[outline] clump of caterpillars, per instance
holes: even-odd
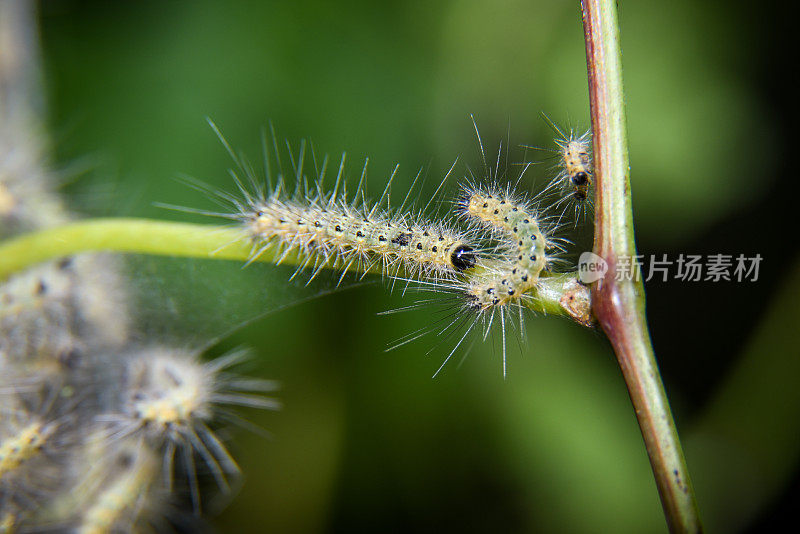
[[[502,329],[504,373],[506,323],[519,317],[520,329],[525,308],[536,298],[540,276],[551,271],[567,241],[554,237],[561,225],[559,217],[543,217],[542,194],[529,199],[515,191],[531,164],[527,163],[513,180],[506,180],[507,163],[501,170],[502,142],[495,162],[489,166],[479,131],[473,120],[485,170],[478,176],[465,176],[453,212],[440,214],[441,207],[448,204],[439,197],[457,162],[453,164],[423,208],[418,210],[408,201],[421,173],[417,174],[400,207],[391,207],[391,185],[398,171],[396,165],[378,201],[366,198],[367,159],[354,192],[348,195],[345,174],[346,155],[342,155],[332,188],[324,186],[330,160],[325,155],[319,163],[312,147],[303,140],[296,155],[286,143],[291,170],[285,174],[274,128],[270,142],[263,131],[264,178],[258,177],[251,163],[234,151],[213,122],[208,122],[237,165],[230,173],[239,192],[224,192],[195,179],[183,180],[222,206],[221,212],[171,206],[177,209],[231,220],[242,231],[239,239],[251,243],[250,261],[267,258],[276,263],[288,262],[297,266],[290,279],[309,271],[308,283],[326,269],[339,273],[338,285],[350,271],[363,276],[370,272],[381,273],[394,284],[399,280],[424,291],[457,296],[457,312],[450,322],[430,324],[427,329],[446,339],[463,326],[466,331],[445,360],[445,364],[479,323],[485,340],[495,323]],[[582,153],[572,154],[572,145],[564,146],[563,171],[583,194],[591,183],[589,162]],[[416,332],[391,346],[395,348],[421,336]],[[428,213],[431,204],[437,208],[434,216]]]
[[[226,491],[239,467],[213,429],[226,404],[275,409],[276,403],[262,394],[275,388],[273,383],[229,378],[226,370],[239,355],[203,364],[194,352],[158,345],[133,346],[127,294],[112,258],[86,256],[47,264],[19,274],[0,284],[0,368],[3,372],[0,388],[4,409],[0,422],[0,522],[11,527],[38,528],[42,524],[86,532],[102,532],[150,525],[184,505],[195,512],[201,511],[200,472],[208,473]],[[377,202],[366,199],[366,163],[354,194],[347,195],[343,155],[333,187],[327,192],[324,183],[328,159],[319,168],[312,150],[314,180],[305,177],[306,145],[301,143],[297,158],[290,153],[295,192],[287,193],[277,143],[273,137],[278,175],[273,183],[265,140],[266,183],[257,180],[251,166],[221,138],[239,168],[232,172],[239,194],[218,191],[193,180],[190,184],[214,197],[226,210],[202,213],[232,220],[252,246],[251,262],[269,253],[277,264],[292,258],[298,272],[310,271],[309,282],[324,269],[339,270],[339,283],[348,272],[380,272],[390,279],[458,297],[454,317],[435,333],[445,338],[464,326],[465,331],[443,362],[440,371],[476,327],[482,326],[484,340],[496,323],[501,327],[504,376],[506,374],[506,324],[519,318],[536,297],[541,277],[550,273],[566,243],[556,238],[560,218],[543,217],[541,194],[530,198],[516,192],[529,164],[513,179],[506,181],[500,167],[502,144],[494,165],[489,165],[476,127],[485,172],[465,177],[451,213],[428,215],[429,206],[445,206],[439,195],[455,168],[455,162],[422,210],[407,205],[413,184],[399,208],[391,208],[390,194],[394,171]],[[592,182],[587,136],[576,139],[571,134],[561,146],[561,171],[553,183],[570,182],[572,194],[587,200]],[[27,229],[53,223],[26,219],[38,210],[24,210],[15,171],[0,179],[0,215]],[[58,484],[40,484],[44,473]]]
[[[277,408],[277,403],[264,394],[276,388],[272,382],[233,376],[229,368],[243,358],[240,352],[204,363],[196,351],[144,340],[132,325],[131,299],[119,263],[108,255],[86,254],[41,264],[0,280],[0,532],[62,532],[103,533],[169,529],[170,520],[198,516],[210,491],[202,481],[212,477],[224,492],[230,489],[240,470],[217,431],[227,421],[241,420],[229,407]],[[71,217],[54,190],[53,173],[44,168],[36,136],[18,135],[27,125],[8,120],[0,125],[0,238],[70,222]]]

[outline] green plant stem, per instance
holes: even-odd
[[[14,273],[41,262],[82,252],[95,251],[106,251],[214,259],[249,261],[253,254],[253,245],[238,228],[129,218],[112,218],[81,221],[20,236],[0,243],[0,281]],[[535,311],[568,317],[582,325],[592,324],[588,289],[576,282],[574,274],[558,274],[541,279],[538,292],[534,298],[526,300],[528,307]],[[280,258],[276,247],[270,247],[257,257],[256,261],[274,263]],[[281,259],[281,264],[301,266],[307,259],[296,253],[291,253]],[[383,266],[376,262],[366,271],[380,274]],[[364,267],[354,264],[352,272],[364,272]]]
[[[638,266],[634,265],[631,279],[617,276],[617,267],[625,258],[632,259],[636,256],[631,205],[626,124],[616,0],[582,0],[594,149],[594,163],[596,190],[596,214],[594,252],[608,263],[607,277],[592,287],[593,312],[615,350],[639,422],[670,532],[701,532],[702,527],[690,478],[664,388],[658,370],[645,318],[645,295]]]

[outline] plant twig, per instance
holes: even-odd
[[[41,262],[82,252],[95,251],[107,251],[228,260],[250,261],[253,256],[253,244],[239,228],[231,227],[127,218],[85,220],[43,230],[0,242],[0,281],[14,273]],[[541,279],[537,293],[524,303],[534,311],[567,317],[584,326],[591,325],[590,295],[586,287],[577,282],[574,273],[552,275]],[[307,259],[295,252],[283,257],[277,247],[272,247],[257,256],[256,261],[274,263],[280,258],[282,264],[299,266],[307,263]],[[376,263],[368,267],[353,264],[352,272],[382,273],[382,264]]]
[[[636,255],[631,206],[627,138],[616,0],[582,0],[592,124],[596,191],[596,214],[594,252],[606,261],[608,267],[607,276],[592,288],[594,314],[610,340],[616,354],[634,406],[654,474],[670,532],[701,532],[702,527],[690,478],[662,382],[658,370],[645,318],[645,296],[638,266],[632,260]],[[617,277],[618,267],[631,265],[631,276]]]

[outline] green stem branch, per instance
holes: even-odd
[[[86,220],[43,230],[11,239],[0,244],[0,281],[14,273],[41,262],[82,252],[105,251],[213,259],[249,261],[253,254],[253,245],[239,228],[128,218]],[[525,302],[532,310],[548,314],[564,316],[584,325],[591,324],[589,294],[585,287],[576,282],[574,274],[558,274],[541,279],[537,295]],[[255,261],[276,263],[279,255],[277,248],[268,248]],[[307,261],[301,254],[291,253],[281,260],[283,264],[299,266]],[[381,273],[383,266],[376,262],[367,272]],[[353,264],[353,272],[363,272],[364,267]]]
[[[664,388],[658,370],[645,318],[645,295],[638,266],[632,261],[636,255],[632,217],[626,125],[616,0],[582,0],[594,149],[594,164],[596,188],[596,215],[594,252],[605,260],[608,266],[607,276],[592,288],[593,311],[615,350],[639,423],[651,464],[670,532],[701,532],[702,527],[690,478]],[[617,277],[618,268],[632,264],[630,277]]]

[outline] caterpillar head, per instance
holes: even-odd
[[[451,249],[450,257],[453,267],[460,272],[462,272],[468,269],[473,268],[476,264],[476,254],[473,248],[467,245],[462,244],[458,244]]]

